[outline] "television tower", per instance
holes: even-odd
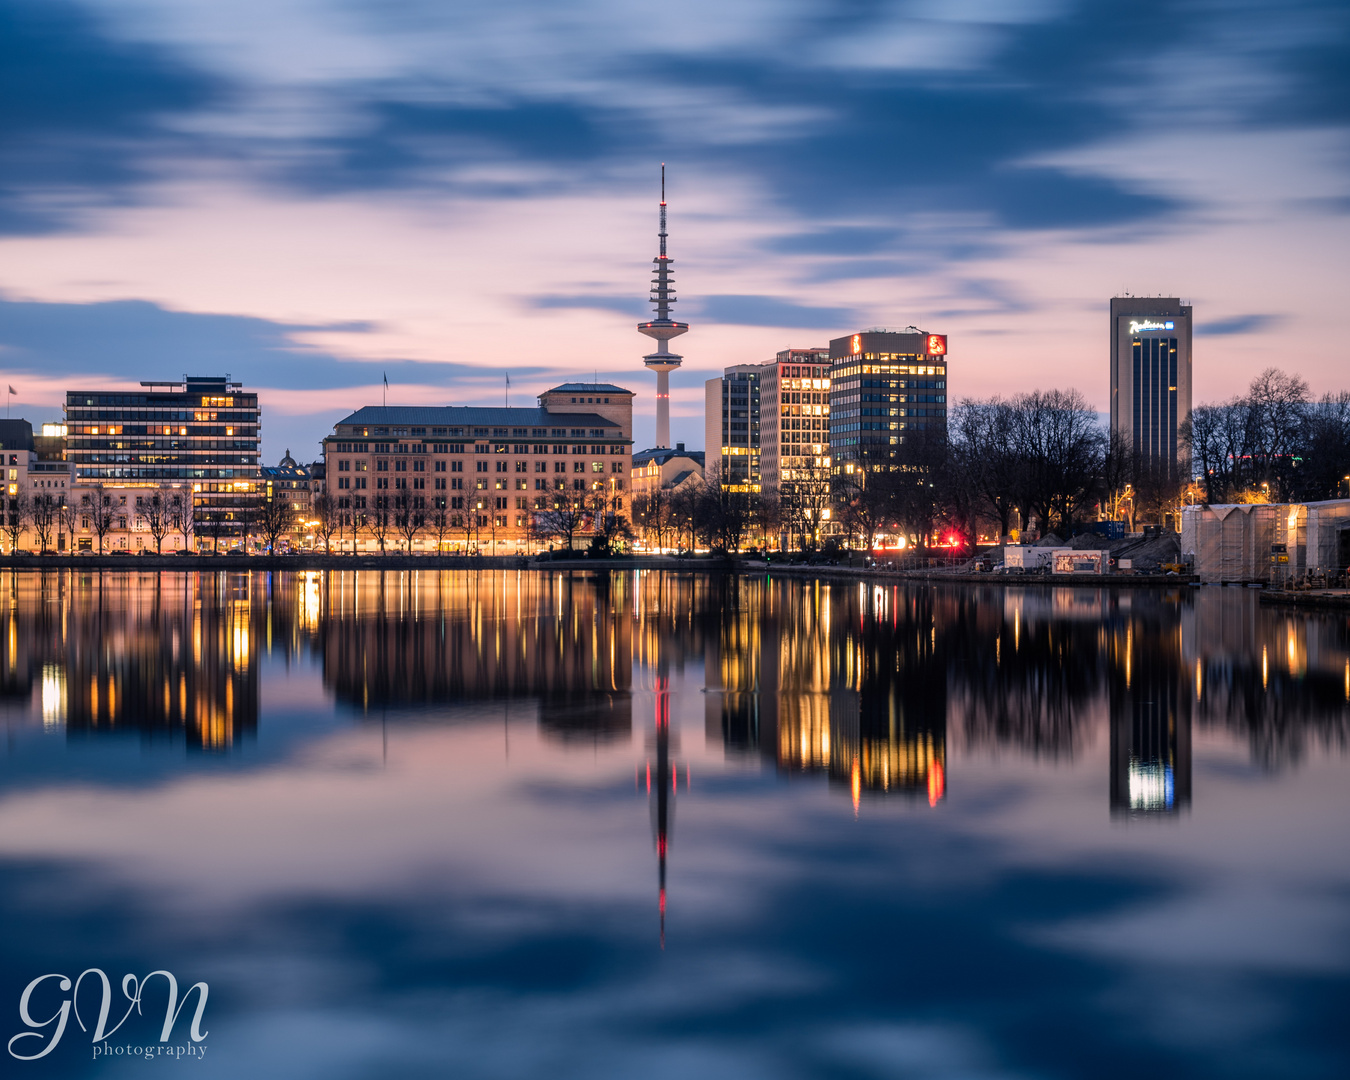
[[[639,332],[657,341],[657,351],[643,357],[645,366],[657,373],[656,448],[669,448],[670,442],[669,373],[681,365],[683,357],[668,350],[668,340],[688,331],[688,324],[674,321],[670,317],[669,306],[677,300],[670,268],[673,261],[667,254],[667,205],[665,199],[665,163],[661,165],[661,198],[659,216],[659,254],[653,261],[656,268],[649,297],[656,307],[656,319],[638,325]]]

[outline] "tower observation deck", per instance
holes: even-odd
[[[670,319],[670,306],[676,299],[671,267],[674,261],[667,255],[667,206],[665,198],[665,167],[662,163],[661,198],[659,214],[659,254],[654,260],[655,274],[651,284],[650,300],[655,306],[655,319],[638,325],[639,332],[657,341],[657,351],[643,357],[645,366],[657,374],[656,448],[669,448],[670,442],[669,373],[681,366],[683,357],[668,350],[669,340],[688,331],[688,324]]]

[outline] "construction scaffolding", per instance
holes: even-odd
[[[1350,563],[1350,499],[1310,503],[1203,505],[1183,508],[1180,550],[1193,555],[1195,570],[1202,582],[1285,582],[1312,574],[1331,575],[1344,573]]]

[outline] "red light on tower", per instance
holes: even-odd
[[[926,355],[931,356],[945,356],[947,352],[947,335],[929,334],[926,338]]]

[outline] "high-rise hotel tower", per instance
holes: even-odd
[[[1187,451],[1178,436],[1179,426],[1190,416],[1192,401],[1192,307],[1175,298],[1116,297],[1110,301],[1110,422],[1112,431],[1121,434],[1143,468],[1166,470],[1168,475],[1184,474]]]
[[[667,256],[667,205],[665,199],[665,166],[663,162],[659,219],[659,255],[653,260],[656,270],[651,285],[650,301],[656,306],[656,319],[638,325],[639,332],[658,341],[657,352],[644,356],[644,365],[657,373],[656,418],[655,448],[666,448],[670,447],[669,373],[682,365],[682,356],[669,352],[668,341],[688,331],[688,324],[674,321],[670,318],[670,305],[676,301],[674,279],[669,270],[674,261]]]

